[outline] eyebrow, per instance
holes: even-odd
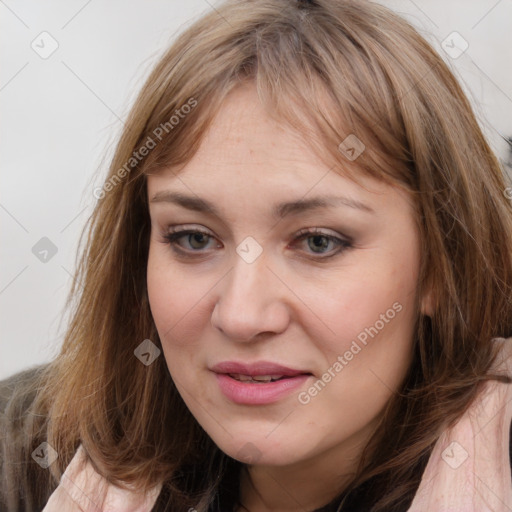
[[[289,215],[297,215],[304,212],[319,209],[333,207],[345,206],[364,211],[368,213],[376,213],[373,209],[367,205],[357,200],[342,196],[332,196],[327,195],[314,197],[307,199],[302,199],[276,204],[272,209],[272,215],[276,218],[283,218]],[[188,195],[178,192],[162,191],[155,194],[150,203],[173,203],[187,209],[204,213],[221,218],[222,216],[216,206],[208,200],[195,196]]]

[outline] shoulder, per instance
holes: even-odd
[[[0,381],[0,510],[19,511],[39,510],[41,503],[51,491],[50,484],[50,476],[47,470],[42,471],[40,466],[32,459],[31,453],[41,441],[38,427],[46,422],[43,411],[36,410],[36,398],[40,386],[41,378],[49,364],[45,363],[16,373],[7,378]]]
[[[12,402],[12,398],[17,398],[22,396],[26,400],[34,397],[37,384],[42,373],[48,365],[47,363],[41,365],[35,366],[16,373],[0,381],[0,413],[5,414],[8,407]]]
[[[48,362],[16,373],[7,378],[0,381],[0,424],[2,428],[0,430],[0,439],[4,439],[13,426],[20,427],[27,419],[27,413],[33,404],[38,392],[40,388],[40,381],[45,369],[48,367]]]

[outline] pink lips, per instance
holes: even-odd
[[[237,404],[262,405],[275,402],[300,387],[312,374],[307,371],[289,368],[281,365],[265,361],[259,361],[251,364],[228,361],[214,365],[211,369],[215,374],[218,383],[221,390],[226,397]],[[233,378],[228,374],[238,374],[250,376],[277,375],[285,377],[271,382],[244,382]]]
[[[210,369],[217,373],[233,373],[253,376],[264,375],[270,375],[277,374],[287,376],[293,376],[303,374],[310,374],[310,372],[301,370],[293,369],[275,363],[264,361],[259,361],[252,363],[243,363],[232,361],[227,361],[216,364]]]

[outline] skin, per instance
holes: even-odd
[[[324,505],[344,488],[392,393],[398,389],[410,364],[414,322],[417,315],[417,284],[420,260],[419,237],[409,197],[403,191],[366,177],[360,186],[327,167],[297,134],[277,123],[264,111],[252,86],[242,86],[231,93],[195,156],[181,170],[167,169],[148,177],[147,185],[151,222],[151,237],[147,271],[147,283],[151,309],[171,376],[194,417],[219,447],[231,457],[244,461],[240,454],[251,442],[257,450],[241,483],[241,501],[251,512],[309,510]],[[314,373],[302,387],[271,405],[238,405],[224,397],[209,367],[224,360],[267,360]],[[375,334],[329,383],[305,405],[298,401],[298,391],[307,391],[350,347],[359,334],[374,324],[397,302],[403,308]],[[270,215],[273,204],[325,194],[341,195],[368,205],[373,212],[345,205],[291,215],[279,221]],[[219,209],[221,218],[153,198],[166,190],[207,198]],[[313,235],[296,241],[299,229],[316,228],[343,240],[351,236],[352,245],[326,260],[340,248],[334,243]],[[174,243],[187,254],[175,254],[165,237],[170,227],[205,230],[211,237],[184,236]],[[236,247],[250,235],[264,250],[250,265],[236,253]],[[357,165],[340,155],[342,166]]]

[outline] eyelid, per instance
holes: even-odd
[[[304,228],[300,230],[295,234],[295,238],[304,235],[315,235],[315,234],[323,236],[341,239],[347,242],[352,242],[351,237],[344,235],[338,233],[330,230],[327,231],[322,228],[313,227],[309,228]]]
[[[199,232],[207,235],[212,237],[216,237],[210,231],[205,229],[206,228],[198,228],[197,225],[185,225],[187,224],[183,225],[171,226],[166,229],[166,233],[170,233],[171,234],[176,233],[180,233],[184,231]]]

